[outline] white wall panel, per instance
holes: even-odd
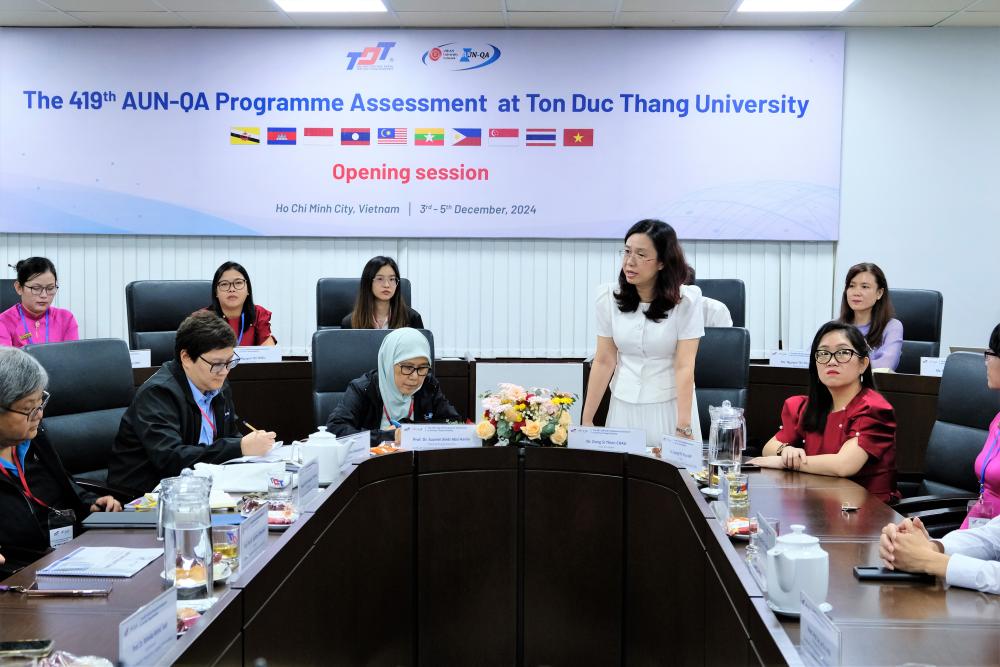
[[[397,257],[404,275],[413,282],[413,303],[434,333],[439,356],[569,358],[591,354],[596,339],[593,300],[596,285],[617,279],[619,241],[576,240],[255,238],[208,237],[0,234],[0,258],[6,264],[31,255],[44,255],[56,262],[61,288],[56,304],[76,313],[83,337],[128,337],[123,288],[130,281],[145,279],[209,279],[218,265],[230,259],[243,263],[251,273],[256,301],[274,312],[273,330],[288,354],[307,354],[315,324],[315,284],[320,277],[357,277],[367,260],[378,253]],[[834,245],[826,243],[723,242],[685,242],[689,262],[697,268],[699,278],[737,277],[748,285],[747,321],[755,358],[777,349],[779,337],[787,350],[808,346],[815,328],[832,314]],[[14,278],[14,272],[6,268],[0,275]]]

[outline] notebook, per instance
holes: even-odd
[[[88,547],[81,547],[37,571],[36,575],[47,575],[83,577],[132,577],[163,554],[163,550],[159,548]]]

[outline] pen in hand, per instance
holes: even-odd
[[[244,420],[243,423],[245,426],[253,432],[255,432],[259,430],[248,422]]]

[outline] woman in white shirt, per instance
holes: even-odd
[[[647,434],[647,445],[659,448],[663,434],[673,434],[702,441],[694,391],[694,369],[699,339],[705,332],[700,289],[685,284],[688,268],[675,232],[671,226],[658,220],[641,220],[626,233],[617,290],[610,284],[600,286],[597,297],[597,347],[590,375],[582,418],[583,425],[592,426],[595,413],[610,382],[612,395],[606,425],[612,427],[643,428]]]

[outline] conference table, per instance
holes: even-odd
[[[392,453],[350,467],[327,488],[318,493],[287,532],[270,534],[266,551],[226,586],[215,588],[219,602],[179,640],[166,662],[196,665],[252,665],[261,657],[270,665],[801,665],[798,619],[774,615],[745,561],[745,545],[729,538],[687,470],[648,456],[559,448],[489,447]],[[901,517],[850,480],[783,471],[750,472],[751,510],[779,520],[783,531],[800,521],[830,555],[830,614],[841,633],[842,665],[897,665],[906,663],[1000,665],[1000,597],[932,584],[857,582],[852,566],[876,564],[880,527]],[[131,579],[119,581],[107,599],[26,599],[10,593],[0,595],[0,639],[53,638],[58,649],[117,660],[118,623],[162,591],[160,559]],[[28,586],[39,568],[80,545],[157,546],[152,530],[91,530],[4,582]],[[844,501],[860,507],[855,513],[840,511]]]

